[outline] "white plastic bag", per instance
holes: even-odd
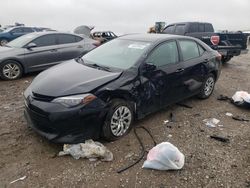
[[[147,156],[147,160],[144,163],[142,167],[143,168],[147,168],[159,170],[176,170],[181,169],[184,165],[185,160],[185,156],[179,151],[177,147],[168,142],[162,142],[154,147],[150,150]]]
[[[237,91],[232,97],[233,101],[236,103],[243,103],[245,102],[250,103],[250,94],[248,92],[242,91]]]

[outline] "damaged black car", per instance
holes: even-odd
[[[161,34],[136,34],[132,35],[127,35],[113,40],[93,50],[78,60],[72,60],[53,67],[41,73],[37,76],[26,90],[24,94],[25,100],[25,116],[29,125],[37,132],[41,135],[54,142],[63,143],[78,143],[88,139],[97,139],[101,137],[111,141],[119,138],[127,134],[131,128],[134,120],[143,118],[147,115],[160,109],[189,97],[196,95],[200,98],[204,99],[209,97],[213,92],[216,80],[219,78],[221,67],[221,55],[199,40],[195,38],[180,36]]]

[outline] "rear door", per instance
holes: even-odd
[[[181,58],[180,66],[180,70],[181,70],[179,74],[181,81],[184,86],[181,97],[179,98],[186,98],[191,96],[199,92],[201,86],[206,77],[207,73],[207,63],[209,62],[209,58],[206,56],[208,55],[204,48],[199,44],[195,41],[190,39],[179,39],[178,42]]]
[[[68,60],[76,58],[80,56],[80,55],[85,53],[84,44],[84,39],[79,36],[68,34],[57,34],[58,46],[58,50],[60,54],[60,61]]]
[[[35,43],[37,47],[36,47],[29,49],[25,49],[25,63],[29,70],[29,71],[33,71],[40,70],[47,68],[57,63],[60,59],[60,55],[57,49],[58,47],[56,39],[56,34],[49,34],[38,37],[29,43]]]
[[[142,96],[142,99],[146,98],[143,103],[144,107],[143,109],[145,114],[152,112],[156,110],[169,104],[174,103],[178,99],[179,93],[183,90],[182,87],[181,82],[179,78],[179,57],[177,45],[176,40],[171,40],[173,41],[168,41],[160,44],[151,52],[146,61],[146,64],[151,64],[156,66],[156,69],[151,71],[144,71],[143,76],[142,82],[145,91],[142,93],[147,96]]]

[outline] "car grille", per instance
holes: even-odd
[[[56,98],[54,97],[48,96],[39,94],[34,92],[31,93],[33,94],[32,98],[36,100],[41,101],[49,102],[53,100],[54,99]]]

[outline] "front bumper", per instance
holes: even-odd
[[[100,136],[101,130],[107,110],[105,103],[98,99],[85,106],[83,106],[72,108],[67,108],[59,104],[32,99],[32,97],[25,98],[25,109],[24,114],[26,119],[29,126],[39,134],[45,137],[49,140],[56,143],[77,143],[82,142],[87,139],[98,139]]]

